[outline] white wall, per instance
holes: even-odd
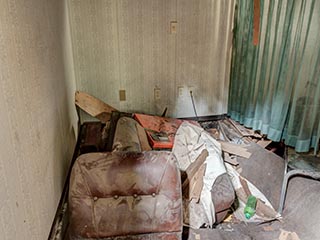
[[[66,14],[64,0],[0,0],[0,7],[1,11],[0,18],[0,178],[0,239],[22,240],[26,239],[39,240],[47,239],[62,190],[75,142],[75,136],[73,128],[76,124],[77,118],[73,107],[75,84],[72,80],[73,75],[70,46],[66,21]]]
[[[85,91],[101,99],[118,109],[123,111],[161,114],[165,107],[168,107],[168,115],[175,117],[185,117],[194,116],[189,92],[192,88],[199,116],[227,113],[228,91],[234,1],[214,0],[99,0],[92,1],[69,0],[76,83],[79,90]],[[177,34],[170,34],[170,21],[177,21]],[[119,90],[126,90],[126,101],[119,101]],[[160,89],[160,99],[154,99],[154,89]],[[178,87],[182,87],[182,96],[179,96]]]

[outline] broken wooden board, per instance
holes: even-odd
[[[239,200],[240,199],[242,202],[246,203],[247,201],[248,196],[247,195],[245,191],[241,186],[240,188],[236,189],[235,190],[236,194]]]
[[[105,123],[110,120],[111,114],[114,111],[118,111],[118,110],[98,99],[84,92],[78,91],[76,91],[75,96],[75,104],[83,110],[92,116],[98,119],[102,122]]]
[[[250,195],[252,195],[247,182],[245,179],[240,176],[239,179],[241,184],[246,196],[246,200]]]
[[[193,163],[192,162],[186,170],[187,175],[191,177],[197,172],[201,165],[203,165],[204,162],[208,156],[208,151],[205,149],[204,149]]]
[[[141,151],[151,151],[152,149],[148,141],[147,135],[144,128],[138,123],[136,123],[136,127],[139,141],[140,141]]]
[[[250,158],[252,154],[245,149],[245,148],[240,145],[235,144],[227,142],[219,141],[221,145],[222,150],[231,154],[232,154],[245,158]]]
[[[262,136],[254,131],[255,130],[249,129],[243,126],[237,122],[229,118],[228,117],[228,121],[241,133],[243,137],[249,137],[262,138]]]
[[[278,214],[276,211],[264,203],[261,199],[257,198],[256,210],[256,214],[260,216],[272,219],[276,218]]]
[[[206,164],[202,164],[199,169],[193,177],[192,177],[190,181],[189,196],[189,200],[196,199],[194,200],[198,203],[200,199],[201,192],[203,187],[203,177],[205,173],[206,168]]]
[[[189,182],[192,178],[197,172],[201,166],[202,166],[208,155],[208,151],[205,149],[204,149],[193,163],[192,162],[186,170],[187,177],[185,181],[183,182],[182,189],[184,190],[189,186]]]

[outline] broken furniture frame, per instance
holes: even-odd
[[[320,180],[320,172],[297,169],[296,170],[292,170],[286,173],[285,173],[281,191],[280,200],[279,206],[278,213],[282,214],[284,206],[284,204],[286,196],[288,182],[291,177],[299,176],[312,178],[316,180]],[[286,160],[286,166],[287,164],[287,158]]]

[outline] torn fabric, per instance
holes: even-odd
[[[210,134],[203,129],[188,122],[182,123],[177,132],[175,137],[174,146],[172,151],[177,160],[180,170],[185,171],[192,162],[194,162],[205,148],[208,152],[208,156],[205,161],[207,166],[203,180],[203,186],[199,203],[198,203],[193,199],[189,202],[183,205],[188,209],[184,209],[188,212],[185,222],[194,228],[199,228],[203,225],[212,226],[215,222],[215,211],[210,191],[217,177],[226,172],[226,169],[222,157],[220,143],[215,140]]]

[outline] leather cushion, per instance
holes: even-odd
[[[82,155],[77,159],[73,167],[70,180],[69,198],[71,231],[73,236],[89,237],[94,238],[131,235],[147,233],[174,232],[181,232],[182,227],[181,192],[180,179],[179,172],[176,167],[173,156],[168,152],[146,152],[142,153],[124,152],[115,152],[113,153],[93,153]]]

